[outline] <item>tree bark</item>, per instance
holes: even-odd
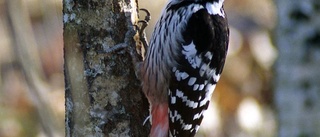
[[[279,124],[279,128],[278,137],[313,137],[320,136],[320,67],[320,1],[318,0],[297,1],[287,0],[277,0],[276,3],[278,7],[278,25],[276,29],[275,42],[279,50],[279,58],[275,67],[275,104],[278,112]]]
[[[92,136],[96,137],[105,136],[119,136],[123,137],[128,136],[135,136],[140,137],[147,136],[151,125],[143,126],[143,122],[148,115],[148,104],[141,91],[140,82],[135,75],[134,66],[129,52],[135,50],[135,42],[133,38],[135,34],[133,27],[136,21],[137,15],[136,0],[63,0],[64,42],[65,95],[66,118],[65,120],[66,136]],[[115,45],[124,45],[125,49],[111,50]],[[106,54],[105,51],[111,51]]]

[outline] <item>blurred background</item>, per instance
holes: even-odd
[[[23,137],[58,136],[64,136],[64,93],[63,58],[63,39],[62,34],[63,30],[62,17],[62,0],[0,0],[0,137]]]
[[[64,136],[64,84],[63,71],[62,4],[62,0],[0,0],[0,123],[0,137],[16,137],[25,136],[29,137]],[[225,7],[229,20],[231,34],[230,39],[229,51],[224,71],[213,97],[209,110],[205,117],[198,137],[272,137],[277,136],[277,122],[274,108],[272,87],[273,65],[277,57],[277,50],[272,43],[270,33],[275,26],[276,20],[276,8],[272,0],[226,0]],[[139,6],[150,10],[152,17],[147,33],[149,39],[155,23],[166,1],[162,0],[153,1],[149,0],[139,0]]]

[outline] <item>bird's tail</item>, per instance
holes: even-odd
[[[168,109],[168,104],[159,104],[155,105],[152,105],[151,112],[152,118],[151,116],[152,125],[150,135],[150,137],[168,137],[169,127]]]

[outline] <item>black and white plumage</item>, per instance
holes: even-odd
[[[157,23],[150,41],[150,45],[142,68],[143,82],[143,90],[150,103],[152,121],[151,137],[165,137],[170,136],[187,137],[194,136],[200,126],[203,116],[204,111],[207,110],[213,91],[219,79],[224,66],[226,56],[228,47],[229,33],[227,21],[225,13],[223,9],[223,4],[224,0],[170,0],[163,12],[161,17]]]

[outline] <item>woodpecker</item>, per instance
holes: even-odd
[[[150,133],[150,137],[166,137],[170,136],[177,137],[193,137],[199,129],[204,113],[207,109],[213,92],[222,72],[224,66],[228,48],[229,32],[226,16],[223,7],[224,0],[170,0],[163,11],[161,16],[155,26],[146,55],[145,59],[141,68],[143,87],[143,91],[147,98],[150,104],[150,112],[151,116],[150,121],[152,126]]]

